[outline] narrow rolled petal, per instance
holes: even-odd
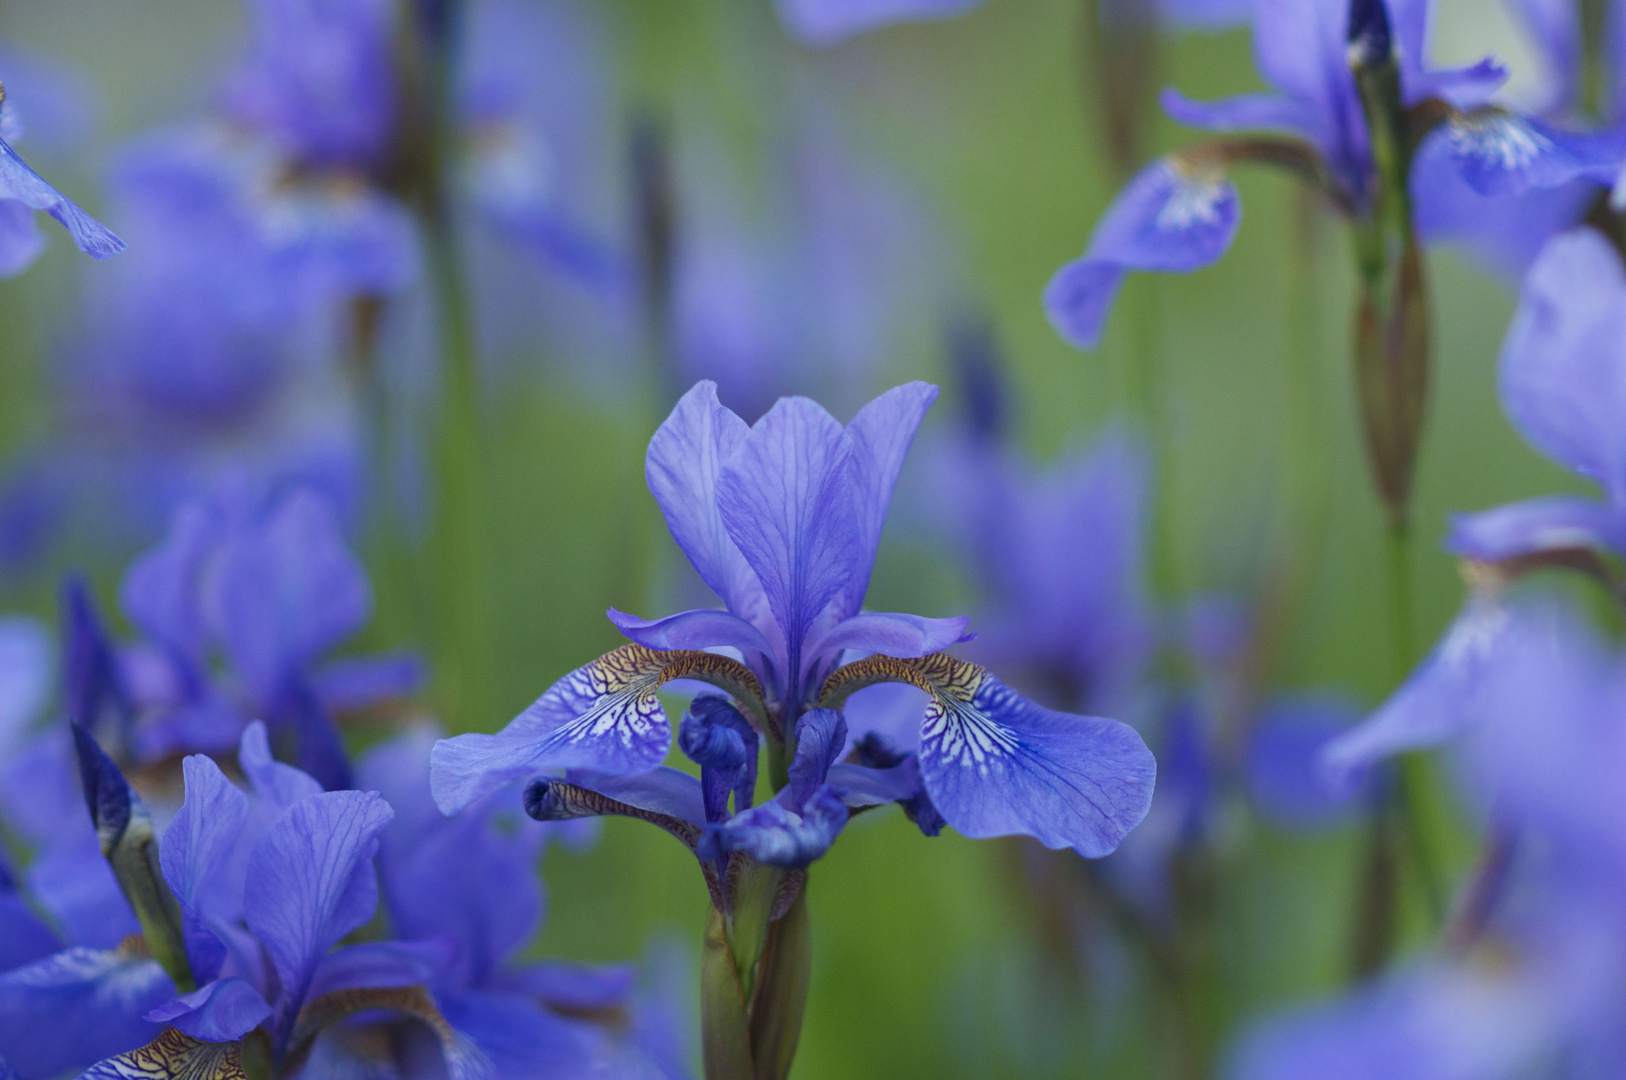
[[[1163,159],[1146,166],[1120,194],[1096,228],[1085,257],[1060,269],[1046,288],[1045,307],[1054,328],[1071,343],[1086,349],[1098,343],[1105,316],[1127,270],[1186,273],[1216,262],[1230,246],[1240,221],[1240,202],[1235,188],[1223,174],[1206,169],[1195,170],[1172,159]]]
[[[645,785],[635,778],[611,778],[604,774],[580,773],[571,774],[585,783],[539,777],[527,785],[523,796],[526,813],[536,821],[553,822],[600,816],[624,816],[646,821],[664,829],[693,851],[701,834],[704,812],[699,782],[682,774],[692,786],[692,799],[674,798],[674,792],[665,789],[666,781],[660,779],[653,785]],[[585,785],[618,779],[631,779],[631,784],[605,784],[610,790],[626,794],[647,806],[635,805]],[[674,779],[669,781],[674,789],[682,783]]]
[[[123,251],[127,245],[107,228],[49,185],[24,163],[4,141],[0,141],[0,199],[14,200],[34,209],[47,212],[67,229],[79,250],[97,259],[104,259]]]
[[[1613,501],[1626,497],[1626,431],[1618,421],[1626,407],[1626,366],[1618,361],[1626,342],[1626,279],[1619,257],[1601,235],[1590,229],[1580,229],[1552,239],[1525,278],[1519,306],[1504,343],[1499,363],[1500,392],[1505,410],[1520,432],[1545,455],[1601,483]]]
[[[852,494],[853,443],[843,428],[818,404],[806,398],[783,398],[749,430],[717,478],[717,505],[725,527],[761,583],[769,606],[794,656],[814,618],[842,591],[856,570],[862,555]]]
[[[976,683],[928,705],[922,729],[921,770],[933,802],[946,821],[962,834],[978,838],[1016,833],[1030,835],[1051,848],[1070,847],[1089,858],[1108,855],[1147,814],[1157,766],[1135,730],[1117,721],[1054,712],[1033,704],[984,672]]]
[[[1495,109],[1454,120],[1432,136],[1444,140],[1462,176],[1474,190],[1485,196],[1520,195],[1532,189],[1558,187],[1582,176],[1612,177],[1626,159],[1626,149],[1618,141],[1589,134],[1563,131],[1534,118],[1521,117]]]
[[[770,653],[771,646],[758,629],[748,622],[726,611],[713,609],[696,609],[655,620],[646,620],[612,609],[606,612],[611,622],[632,641],[657,650],[698,649],[727,646],[747,652]]]
[[[778,798],[739,814],[725,824],[709,828],[696,851],[704,859],[720,859],[733,852],[742,852],[763,863],[788,868],[805,867],[825,853],[848,820],[849,811],[834,788],[827,785],[817,788],[799,808],[794,809]]]
[[[899,657],[919,657],[938,652],[972,637],[967,631],[968,617],[933,618],[897,613],[862,613],[841,621],[810,643],[807,650],[809,657],[835,656],[846,650],[868,653],[876,652]]]
[[[776,0],[780,18],[788,31],[803,44],[814,46],[828,46],[865,32],[896,23],[952,18],[975,8],[983,0]]]
[[[733,612],[744,614],[751,611],[762,592],[755,576],[725,529],[717,508],[716,489],[720,470],[733,455],[749,430],[747,423],[718,402],[715,382],[700,381],[684,396],[650,441],[646,461],[645,478],[674,538],[704,580]]]
[[[1454,515],[1445,544],[1446,549],[1459,557],[1485,562],[1497,562],[1564,550],[1621,550],[1621,525],[1605,506],[1593,500],[1568,496],[1554,496],[1524,501],[1473,514]]]
[[[378,835],[393,813],[377,794],[348,791],[312,795],[290,806],[253,849],[249,864],[250,887],[245,898],[245,917],[250,928],[264,946],[282,982],[282,1006],[297,1011],[318,962],[341,938],[370,919],[377,904],[377,885],[371,861],[376,849]]]
[[[825,784],[826,775],[846,745],[847,733],[845,719],[839,709],[818,708],[810,711],[801,718],[796,729],[796,751],[788,770],[789,783],[784,790],[793,809],[812,798],[815,791]]]
[[[271,1016],[272,1008],[252,985],[239,978],[227,978],[213,982],[148,1012],[144,1018],[155,1023],[169,1025],[194,1038],[208,1042],[228,1042],[242,1038]]]
[[[860,547],[854,571],[844,588],[837,616],[844,617],[856,614],[862,607],[884,525],[898,477],[919,426],[939,394],[936,385],[917,381],[893,388],[866,404],[846,427],[852,448],[852,483],[856,536]]]
[[[160,1026],[144,1019],[144,1014],[175,997],[175,986],[156,961],[122,952],[74,948],[0,975],[0,1054],[24,1077],[49,1077],[86,1067],[104,1057],[137,1048],[159,1034]]]

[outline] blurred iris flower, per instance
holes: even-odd
[[[351,786],[342,741],[334,722],[335,714],[362,710],[411,693],[421,680],[421,667],[415,656],[400,654],[322,662],[327,653],[362,628],[372,607],[368,576],[349,548],[332,505],[310,489],[295,487],[265,494],[237,489],[187,503],[176,512],[165,540],[130,566],[121,589],[122,606],[145,637],[141,645],[123,651],[120,666],[138,719],[132,752],[143,761],[181,752],[230,750],[251,717],[265,720],[273,740],[332,790]]]
[[[45,181],[18,156],[10,144],[23,136],[23,123],[14,104],[0,85],[0,277],[14,277],[28,268],[44,249],[46,239],[39,229],[33,211],[44,211],[65,227],[79,250],[97,259],[108,258],[125,250],[125,242]]]
[[[1218,138],[1178,152],[1146,166],[1120,194],[1096,228],[1086,255],[1059,270],[1045,293],[1045,305],[1054,326],[1065,339],[1085,349],[1097,344],[1108,311],[1128,270],[1187,273],[1217,261],[1230,246],[1240,221],[1240,201],[1225,169],[1238,162],[1255,161],[1281,166],[1307,179],[1355,222],[1383,217],[1392,204],[1403,210],[1402,232],[1411,229],[1410,193],[1461,180],[1480,194],[1516,193],[1559,185],[1588,174],[1611,175],[1623,158],[1616,141],[1571,131],[1487,104],[1506,73],[1490,59],[1464,69],[1436,70],[1426,66],[1432,0],[1264,0],[1253,20],[1256,65],[1275,92],[1201,104],[1166,91],[1164,109],[1179,122],[1219,132],[1266,132],[1270,135]],[[1441,154],[1417,153],[1425,138],[1444,146]]]
[[[952,18],[977,8],[983,0],[776,0],[779,16],[786,29],[801,43],[811,46],[832,45],[871,30],[899,23]],[[1252,0],[1156,0],[1155,7],[1158,18],[1172,25],[1199,28],[1223,27],[1245,21],[1251,12]]]
[[[1622,834],[1623,682],[1620,652],[1604,647],[1574,615],[1559,615],[1538,635],[1503,653],[1499,664],[1480,668],[1461,688],[1476,704],[1476,723],[1462,736],[1462,775],[1491,822],[1485,855],[1463,886],[1440,947],[1336,1002],[1258,1024],[1242,1041],[1227,1074],[1241,1080],[1265,1080],[1310,1075],[1480,1080],[1535,1076],[1580,1079],[1618,1075],[1626,1063],[1626,1051],[1613,1018],[1626,980],[1626,925],[1618,911],[1626,840]]]

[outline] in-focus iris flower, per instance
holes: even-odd
[[[650,621],[611,610],[610,617],[634,642],[568,675],[498,735],[462,735],[435,747],[433,780],[438,804],[450,813],[512,780],[569,767],[625,776],[655,768],[668,754],[673,735],[654,691],[675,678],[709,681],[731,696],[768,748],[775,791],[786,789],[805,726],[820,732],[833,722],[819,710],[839,708],[853,692],[879,682],[900,682],[923,689],[930,700],[921,719],[920,773],[924,790],[947,823],[971,837],[1027,832],[1048,845],[1103,856],[1141,819],[1149,803],[1154,765],[1138,735],[1120,722],[1052,712],[1022,698],[984,670],[941,652],[965,638],[966,620],[861,610],[884,519],[904,455],[937,389],[919,383],[898,387],[870,403],[845,428],[809,399],[783,399],[752,427],[717,402],[715,385],[702,382],[687,394],[651,442],[646,473],[675,540],[727,608],[693,610]],[[843,668],[847,654],[873,655]],[[731,649],[743,662],[710,650]]]

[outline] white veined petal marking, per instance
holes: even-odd
[[[1220,217],[1219,207],[1228,195],[1226,185],[1222,179],[1203,179],[1190,177],[1172,169],[1176,183],[1167,201],[1158,212],[1155,221],[1156,229],[1165,232],[1183,232],[1200,225],[1213,225]]]
[[[1469,118],[1451,126],[1449,137],[1453,153],[1460,157],[1474,158],[1507,171],[1518,171],[1526,168],[1539,157],[1553,148],[1551,141],[1531,127],[1514,117],[1502,114],[1494,114],[1487,117]]]
[[[1020,744],[1008,730],[987,716],[975,701],[982,682],[980,669],[979,677],[968,695],[963,687],[935,696],[928,705],[922,722],[922,740],[936,744],[939,753],[946,762],[956,762],[965,768],[975,768],[980,775],[987,775],[992,759],[1011,756],[1019,750]]]

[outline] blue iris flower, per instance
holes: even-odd
[[[651,621],[611,610],[610,618],[635,642],[566,676],[498,735],[463,735],[436,745],[432,777],[437,803],[451,813],[509,782],[552,770],[581,769],[637,781],[666,758],[673,736],[655,689],[673,679],[700,679],[725,691],[773,756],[775,800],[746,810],[751,822],[776,829],[790,864],[800,863],[845,818],[828,776],[846,739],[836,737],[839,708],[852,693],[879,682],[899,682],[924,691],[928,700],[918,722],[920,788],[948,824],[973,838],[1024,832],[1046,844],[1100,857],[1113,849],[1146,813],[1156,765],[1137,734],[1117,721],[1053,712],[1023,698],[984,670],[941,651],[965,639],[966,619],[862,611],[881,530],[902,461],[937,388],[918,383],[897,387],[868,404],[845,428],[810,399],[784,398],[753,426],[718,404],[715,385],[702,382],[686,395],[651,441],[645,473],[673,537],[727,608],[693,610]],[[703,789],[689,819],[706,820]],[[848,653],[869,657],[842,667]]]
[[[781,22],[798,41],[811,46],[832,45],[867,31],[899,23],[953,18],[979,7],[983,0],[776,0]],[[1252,5],[1248,0],[1156,0],[1154,5],[1158,18],[1173,25],[1197,28],[1219,28],[1243,22],[1251,15]]]
[[[297,487],[268,495],[238,490],[186,503],[176,512],[166,539],[131,565],[121,588],[122,607],[146,638],[143,647],[124,652],[121,664],[139,715],[133,752],[144,761],[179,752],[230,750],[251,718],[263,718],[276,742],[331,789],[350,786],[348,765],[333,716],[366,708],[411,692],[421,680],[421,666],[414,656],[399,654],[321,662],[327,653],[361,628],[371,611],[371,590],[364,570],[349,548],[332,505],[311,490]]]
[[[1263,0],[1253,19],[1256,67],[1274,92],[1198,104],[1170,90],[1164,96],[1164,109],[1179,122],[1218,132],[1267,132],[1268,138],[1223,138],[1176,153],[1147,165],[1120,194],[1096,228],[1085,256],[1060,269],[1045,292],[1046,311],[1059,334],[1079,347],[1094,347],[1116,293],[1129,270],[1185,273],[1214,263],[1228,250],[1241,220],[1239,197],[1225,170],[1238,161],[1262,161],[1284,166],[1316,184],[1352,219],[1368,215],[1381,180],[1352,62],[1371,67],[1396,64],[1403,121],[1441,149],[1419,153],[1405,181],[1424,205],[1432,186],[1456,185],[1487,196],[1555,187],[1584,176],[1613,173],[1623,157],[1618,141],[1560,129],[1542,120],[1487,106],[1506,73],[1490,59],[1464,69],[1434,70],[1425,65],[1432,0],[1398,0],[1352,5],[1346,0]],[[1430,109],[1445,119],[1432,122]]]
[[[44,249],[45,239],[37,227],[32,211],[44,211],[65,227],[79,249],[97,259],[105,259],[124,250],[126,245],[116,235],[45,181],[18,156],[10,144],[22,135],[22,125],[13,105],[0,86],[0,277],[12,277],[25,271]]]

